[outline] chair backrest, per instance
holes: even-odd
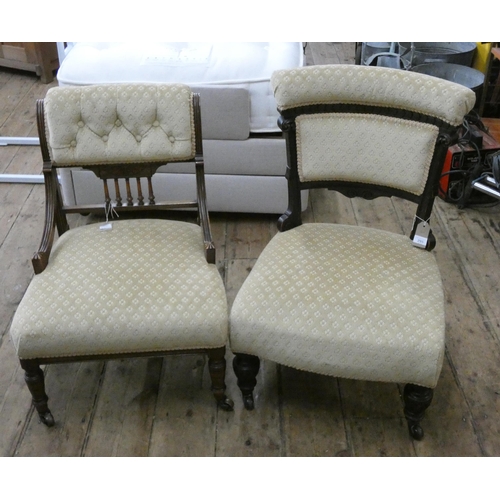
[[[122,84],[75,87],[56,87],[49,90],[44,100],[38,102],[38,124],[44,162],[49,162],[54,168],[79,167],[91,170],[104,181],[104,201],[111,202],[108,180],[114,181],[116,207],[156,205],[151,178],[159,167],[169,162],[195,162],[197,155],[202,160],[201,128],[197,95],[192,93],[188,86],[179,84]],[[147,189],[148,201],[141,194]],[[143,178],[147,179],[144,186],[139,180]],[[132,198],[132,194],[137,195],[137,204]],[[133,187],[129,179],[136,179]]]
[[[49,151],[54,165],[61,166],[142,162],[149,161],[176,161],[194,158],[194,122],[191,100],[192,96],[190,88],[184,85],[169,85],[123,84],[74,87],[56,87],[48,90],[44,102]]]
[[[429,218],[447,148],[456,140],[458,129],[464,117],[473,107],[475,100],[474,92],[460,85],[426,75],[388,68],[345,65],[327,65],[276,71],[271,80],[280,113],[280,125],[287,139],[290,207],[281,221],[281,230],[300,224],[300,204],[298,200],[300,190],[321,187],[337,190],[349,196],[372,198],[379,196],[398,196],[418,203],[417,216],[425,221]]]
[[[117,211],[176,209],[198,209],[199,220],[204,232],[207,259],[211,262],[215,260],[215,252],[211,239],[206,204],[199,96],[184,84],[110,84],[76,87],[54,87],[47,92],[45,99],[37,101],[37,122],[43,159],[48,211],[44,236],[47,251],[41,251],[34,259],[35,271],[40,271],[46,263],[52,242],[52,226],[56,223],[59,235],[69,228],[64,214],[73,212],[102,213]],[[57,169],[80,167],[94,172],[103,182],[103,203],[94,205],[64,207],[57,180]],[[157,169],[169,162],[186,163],[187,172],[196,170],[196,192],[190,200],[181,201],[157,200],[153,188],[152,178]]]

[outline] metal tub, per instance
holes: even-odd
[[[476,49],[476,42],[413,42],[413,52],[412,49],[412,42],[398,42],[398,50],[405,64],[409,64],[411,67],[427,63],[451,63],[471,67]]]
[[[411,71],[429,75],[460,84],[472,90],[476,93],[476,106],[479,104],[483,87],[485,77],[483,73],[475,69],[463,65],[448,63],[429,63],[412,67]]]

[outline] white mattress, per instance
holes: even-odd
[[[108,42],[70,42],[57,76],[60,85],[85,85],[103,83],[146,82],[179,82],[195,85],[229,85],[247,89],[250,95],[250,131],[257,133],[278,131],[276,104],[269,81],[274,70],[303,66],[302,42]]]

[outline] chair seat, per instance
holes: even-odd
[[[217,348],[227,345],[227,303],[223,283],[216,266],[206,262],[200,226],[194,224],[165,220],[142,219],[114,221],[112,231],[102,231],[97,223],[76,228],[63,234],[54,245],[47,269],[34,277],[18,309],[10,331],[20,359],[96,355],[107,355],[156,351]]]
[[[408,237],[363,227],[316,223],[303,225],[275,236],[263,252],[236,297],[230,316],[231,347],[234,352],[259,356],[265,353],[265,358],[295,368],[322,374],[355,379],[416,384],[433,388],[437,383],[444,355],[444,303],[441,279],[435,258],[430,252],[414,247]]]

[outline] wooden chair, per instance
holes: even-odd
[[[227,304],[224,286],[215,264],[215,252],[206,205],[199,97],[184,85],[124,84],[80,87],[58,87],[49,90],[44,100],[37,101],[37,119],[42,153],[46,195],[46,214],[42,242],[33,259],[35,274],[16,312],[10,330],[34,404],[43,423],[50,427],[55,423],[47,404],[42,365],[65,362],[200,352],[207,353],[213,393],[221,409],[230,410],[233,404],[225,395],[225,348],[227,341]],[[103,182],[103,201],[98,205],[64,207],[59,189],[57,170],[76,166],[93,171]],[[156,198],[161,185],[155,185],[154,174],[160,166],[173,161],[186,163],[186,169],[196,168],[197,187],[192,200],[184,202],[164,202]],[[106,214],[107,221],[69,229],[66,213],[81,212]],[[199,224],[170,220],[161,215],[172,209],[197,209]],[[59,236],[54,244],[56,228]]]
[[[432,250],[436,241],[430,229],[431,212],[447,149],[457,138],[457,128],[474,104],[474,93],[462,86],[424,75],[386,68],[340,65],[329,65],[274,72],[272,83],[281,117],[279,122],[286,138],[288,161],[289,208],[278,222],[279,232],[263,251],[236,297],[230,315],[230,346],[235,353],[234,368],[246,407],[254,408],[253,394],[260,357],[297,369],[336,377],[406,384],[404,391],[405,414],[411,436],[421,440],[423,433],[420,422],[430,402],[441,371],[445,344],[444,300],[440,274]],[[367,227],[319,223],[301,224],[300,190],[326,187],[350,197],[360,196],[369,200],[381,196],[396,196],[418,204],[409,237]]]

